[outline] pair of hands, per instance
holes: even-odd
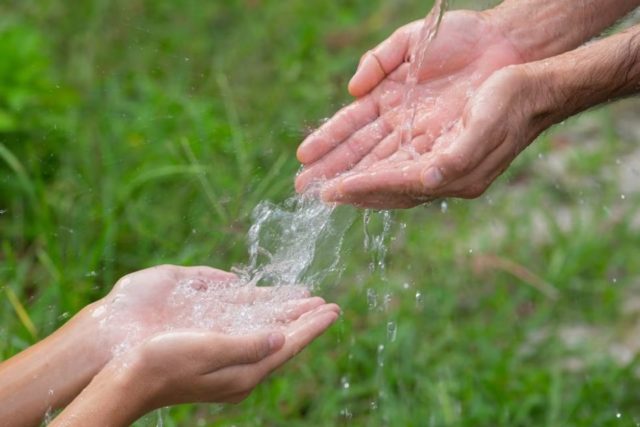
[[[623,0],[589,0],[577,11],[572,0],[505,0],[497,7],[483,12],[455,11],[444,14],[438,34],[429,46],[421,46],[420,35],[422,22],[418,21],[398,29],[391,37],[364,55],[349,85],[349,91],[356,99],[303,141],[296,154],[304,167],[296,179],[297,192],[318,188],[324,201],[376,208],[409,208],[440,197],[477,198],[540,133],[555,123],[602,102],[638,92],[634,79],[636,66],[634,55],[606,55],[609,50],[635,52],[636,41],[629,32],[575,49],[628,13],[640,2]],[[409,137],[402,135],[409,112],[403,108],[403,94],[407,89],[408,59],[426,47],[425,60],[418,72],[418,81],[414,93],[415,115]]]
[[[402,128],[409,112],[404,110],[403,99],[409,65],[407,59],[421,48],[419,37],[423,22],[417,21],[400,28],[388,39],[364,55],[349,85],[349,92],[358,99],[343,109],[302,143],[296,154],[305,167],[296,180],[296,189],[303,192],[313,181],[330,179],[322,188],[322,197],[327,201],[379,208],[408,208],[441,196],[478,197],[524,147],[517,144],[514,131],[521,131],[526,117],[510,117],[509,105],[523,98],[524,94],[519,93],[521,74],[507,65],[524,62],[520,55],[486,12],[456,11],[444,15],[438,34],[428,48],[423,66],[418,71],[418,83],[414,92],[416,111],[408,148],[402,138]],[[536,129],[530,129],[526,139],[537,137]]]
[[[112,349],[125,346],[123,353],[112,360],[106,370],[125,370],[127,384],[134,395],[145,395],[144,411],[173,404],[191,402],[238,402],[245,398],[257,384],[276,368],[282,365],[328,328],[338,318],[339,308],[334,304],[326,304],[322,298],[310,296],[309,291],[300,287],[256,287],[252,285],[237,286],[238,277],[233,274],[207,267],[159,266],[124,276],[106,297],[91,309],[91,315],[99,321],[106,320],[105,343]],[[199,305],[198,313],[187,313]],[[243,322],[243,330],[238,330],[238,322]],[[210,320],[204,323],[200,316],[206,317]],[[229,332],[242,333],[230,336]]]
[[[339,307],[318,297],[312,297],[306,289],[292,286],[260,287],[239,284],[235,275],[207,267],[180,267],[167,265],[150,268],[123,277],[106,297],[86,307],[52,335],[0,365],[0,425],[32,426],[40,424],[45,411],[66,406],[50,425],[55,426],[74,426],[97,425],[126,426],[150,410],[174,404],[190,402],[238,402],[245,398],[260,381],[291,358],[327,329],[339,317]]]

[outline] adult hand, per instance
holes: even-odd
[[[503,68],[510,65],[536,61],[570,51],[602,31],[639,4],[638,0],[587,0],[578,10],[572,0],[505,0],[496,8],[480,13],[459,11],[445,14],[439,33],[426,52],[426,62],[419,71],[417,85],[410,100],[415,109],[412,130],[402,130],[409,113],[402,108],[408,64],[402,61],[416,50],[421,23],[416,22],[400,29],[378,47],[364,55],[349,87],[351,94],[360,98],[342,110],[304,141],[298,149],[298,158],[305,167],[296,180],[296,190],[305,191],[315,181],[319,181],[322,199],[365,207],[388,208],[407,208],[439,197],[454,196],[470,198],[478,196],[543,129],[566,117],[570,109],[587,108],[602,100],[580,82],[572,86],[570,74],[561,78],[543,62],[534,66],[536,79],[522,80],[527,68]],[[552,87],[541,96],[540,88],[552,85],[573,94],[563,99]],[[619,82],[613,81],[602,93],[624,93]],[[563,55],[559,55],[561,69],[576,67]],[[601,62],[605,70],[616,61],[605,54]],[[607,71],[600,79],[609,84]],[[531,30],[530,22],[536,22],[536,31]],[[595,69],[595,65],[587,58],[588,66]],[[562,103],[579,106],[568,108]]]
[[[496,178],[508,167],[515,157],[535,139],[540,133],[554,122],[548,110],[541,106],[545,104],[523,65],[505,67],[494,73],[469,101],[461,121],[441,136],[431,151],[408,159],[399,158],[383,160],[357,173],[328,183],[323,191],[323,197],[328,200],[376,208],[410,208],[435,198],[452,196],[464,198],[475,198],[482,194]]]
[[[419,37],[423,22],[417,21],[399,29],[388,39],[364,56],[349,86],[350,92],[359,99],[343,109],[302,143],[298,150],[298,159],[306,166],[296,180],[297,191],[304,191],[313,181],[329,179],[348,171],[356,174],[375,171],[381,162],[402,161],[428,153],[441,138],[452,131],[467,107],[470,97],[493,72],[507,65],[522,62],[519,54],[497,25],[482,12],[457,11],[444,14],[439,33],[426,52],[426,60],[419,70],[417,84],[412,96],[416,109],[412,130],[405,144],[401,144],[403,126],[408,113],[403,107],[403,96],[407,88],[406,79],[409,63],[405,62],[412,53],[421,48]],[[369,205],[368,201],[356,197],[337,197],[344,192],[338,182],[337,190],[325,191],[324,196],[327,200]]]
[[[339,308],[333,304],[324,304],[291,321],[280,332],[276,332],[239,336],[230,336],[214,332],[185,330],[162,333],[151,338],[138,345],[131,351],[113,360],[51,425],[56,426],[84,426],[90,420],[101,425],[126,426],[145,413],[158,407],[185,402],[238,402],[243,399],[270,373],[291,358],[329,327],[338,317]]]

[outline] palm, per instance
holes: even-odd
[[[447,133],[460,122],[470,97],[493,72],[509,64],[520,62],[519,56],[510,43],[480,13],[459,11],[446,14],[436,38],[426,52],[426,59],[418,74],[417,83],[410,101],[415,110],[412,129],[403,135],[403,128],[411,110],[404,109],[404,95],[408,88],[406,81],[409,64],[402,60],[418,47],[421,22],[410,23],[373,51],[377,54],[365,56],[350,85],[350,91],[361,98],[339,112],[323,126],[307,138],[298,150],[298,157],[306,167],[296,180],[297,190],[302,190],[315,180],[331,179],[347,171],[355,174],[375,170],[392,162],[409,160],[432,150],[442,135]]]
[[[162,331],[182,329],[200,329],[224,333],[243,333],[282,326],[302,313],[323,303],[321,298],[308,298],[308,292],[300,288],[290,287],[271,287],[240,286],[235,275],[207,267],[196,267],[182,268],[170,266],[161,266],[133,273],[121,279],[110,293],[94,311],[94,316],[100,318],[100,324],[107,332],[107,338],[110,346],[117,345],[121,351]]]

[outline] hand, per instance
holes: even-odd
[[[507,65],[522,62],[519,54],[489,17],[481,12],[457,11],[445,14],[438,34],[426,54],[426,60],[419,72],[417,85],[412,98],[416,100],[416,113],[408,147],[401,144],[402,129],[406,116],[402,103],[409,63],[403,62],[417,47],[422,22],[418,21],[401,28],[388,39],[364,56],[349,86],[350,93],[361,98],[340,111],[329,121],[305,140],[298,149],[298,159],[306,166],[295,182],[297,190],[303,192],[313,181],[333,178],[347,171],[357,175],[374,171],[382,164],[407,160],[435,150],[443,136],[454,130],[468,105],[470,97],[492,73]],[[361,205],[371,205],[368,200],[361,200],[352,192],[346,193],[338,179],[322,196],[329,201],[340,201]]]
[[[377,208],[409,208],[439,197],[453,196],[464,198],[475,198],[482,194],[488,187],[509,165],[518,154],[525,148],[545,129],[557,121],[545,105],[546,95],[541,94],[538,85],[531,79],[524,65],[507,67],[494,73],[481,87],[469,102],[461,122],[442,136],[433,150],[414,159],[381,161],[364,171],[330,183],[324,189],[323,197],[329,200]]]
[[[30,426],[40,424],[43,414],[48,410],[62,407],[72,400],[115,355],[123,357],[138,345],[158,333],[188,329],[197,330],[202,334],[233,333],[285,332],[301,314],[325,304],[321,298],[309,298],[308,291],[298,287],[284,286],[269,288],[241,286],[234,275],[207,267],[190,267],[160,266],[137,272],[122,278],[105,298],[86,307],[56,332],[25,351],[0,364],[0,425]],[[96,424],[88,421],[85,425]]]
[[[291,358],[329,327],[338,317],[339,308],[332,304],[324,304],[290,322],[281,333],[276,332],[239,336],[231,336],[205,331],[176,331],[159,334],[137,346],[131,351],[113,360],[98,374],[87,388],[54,421],[51,426],[81,426],[90,421],[94,424],[117,426],[126,426],[148,411],[163,406],[187,402],[238,402],[243,399],[270,373]]]
[[[92,316],[99,320],[105,347],[116,352],[123,352],[153,335],[166,330],[196,328],[210,331],[239,333],[280,327],[301,314],[324,303],[320,297],[309,298],[309,292],[305,288],[290,286],[266,287],[244,286],[238,283],[238,278],[233,274],[208,267],[181,267],[165,265],[151,268],[130,274],[119,280],[110,293],[92,308]]]

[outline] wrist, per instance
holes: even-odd
[[[90,383],[82,392],[54,421],[51,425],[52,427],[61,426],[69,427],[91,425],[99,425],[113,427],[128,426],[147,412],[154,409],[153,402],[156,387],[149,382],[154,380],[139,375],[143,362],[132,353],[111,361],[94,377]]]
[[[51,335],[28,349],[5,362],[0,367],[0,403],[0,425],[4,425],[6,419],[11,419],[16,425],[25,424],[32,424],[38,421],[48,409],[56,409],[66,405],[85,387],[106,362],[105,354],[96,338],[99,324],[91,317],[89,310],[84,309]]]
[[[523,63],[547,57],[567,50],[573,47],[565,40],[566,28],[561,25],[562,17],[557,10],[552,10],[559,6],[544,4],[531,5],[528,1],[515,3],[506,1],[491,9],[483,12],[489,21],[493,23],[502,34],[510,43],[523,60]],[[531,27],[531,22],[536,22],[536,28]]]
[[[636,0],[584,0],[577,9],[574,0],[506,0],[497,6],[484,12],[486,16],[502,33],[526,62],[543,59],[572,50],[601,33],[635,8],[640,2]]]
[[[93,367],[93,375],[97,374],[112,358],[112,353],[111,344],[102,324],[100,314],[105,311],[102,301],[100,300],[86,306],[69,322],[69,326],[73,328],[76,332],[75,340],[81,340],[84,357],[87,363]]]
[[[550,126],[594,106],[637,93],[640,89],[640,53],[640,25],[630,29],[558,56],[544,60],[521,65],[529,76],[530,84],[536,87],[538,95],[536,107],[540,115]]]

